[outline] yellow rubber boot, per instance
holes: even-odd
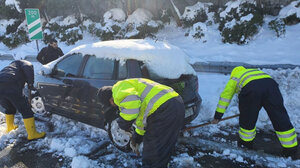
[[[6,133],[8,133],[13,130],[19,127],[17,126],[19,125],[14,125],[14,115],[10,114],[5,114],[5,117],[7,126]]]
[[[23,119],[26,130],[28,135],[27,139],[30,140],[32,140],[42,138],[45,136],[45,132],[42,132],[40,133],[36,131],[35,122],[34,117],[31,118]]]

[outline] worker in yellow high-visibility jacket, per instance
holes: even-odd
[[[240,114],[239,123],[240,127],[239,134],[240,139],[238,144],[240,146],[252,149],[253,147],[253,143],[256,133],[256,124],[259,112],[262,107],[266,110],[275,130],[283,149],[283,155],[288,156],[292,156],[296,154],[298,144],[295,129],[291,123],[288,115],[283,103],[283,99],[281,93],[275,80],[272,79],[271,76],[260,70],[254,69],[247,69],[242,66],[238,66],[233,69],[229,80],[225,88],[221,94],[212,123],[218,123],[229,105],[232,98],[235,93],[238,93]]]
[[[183,126],[184,116],[185,111],[184,104],[181,97],[172,88],[155,82],[148,79],[140,78],[134,78],[117,82],[113,87],[107,86],[100,88],[98,92],[98,99],[102,104],[107,105],[118,106],[120,111],[120,116],[118,120],[119,127],[128,132],[133,124],[135,127],[135,132],[131,141],[132,145],[130,146],[135,146],[143,141],[143,148],[142,159],[143,167],[167,167],[169,161],[180,131]]]

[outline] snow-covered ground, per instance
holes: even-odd
[[[70,120],[60,116],[54,115],[51,121],[54,126],[54,131],[50,132],[43,122],[37,122],[37,126],[38,130],[46,130],[47,134],[46,138],[33,142],[22,150],[31,149],[36,149],[43,153],[54,153],[53,156],[64,159],[71,167],[114,167],[118,166],[125,167],[135,167],[141,164],[141,159],[133,159],[125,153],[118,151],[114,146],[108,145],[104,150],[108,152],[96,158],[91,159],[86,155],[98,147],[104,142],[109,140],[107,133],[103,130]],[[202,157],[209,155],[217,158],[228,159],[245,164],[247,163],[246,159],[251,159],[256,156],[258,159],[265,160],[262,165],[268,167],[287,167],[298,167],[300,164],[300,160],[293,161],[289,158],[279,158],[266,155],[257,155],[257,153],[251,152],[245,154],[234,145],[227,144],[227,146],[222,146],[217,149],[217,143],[209,142],[208,147],[216,152],[208,154],[195,151],[197,155],[191,155],[187,153],[181,153],[172,158],[172,165],[179,167],[193,166],[198,167],[202,166],[193,158]],[[199,83],[199,93],[203,99],[202,109],[198,117],[191,124],[198,124],[212,119],[219,96],[229,77],[228,75],[204,73],[198,73]],[[300,120],[299,105],[298,101],[300,97],[299,82],[300,69],[293,70],[265,70],[276,79],[280,86],[285,102],[286,107],[289,113],[291,120],[295,127],[298,134],[300,134],[300,125],[298,121]],[[15,123],[19,125],[18,129],[8,134],[5,134],[4,114],[0,113],[1,122],[0,129],[0,148],[1,150],[10,145],[14,145],[18,138],[26,136],[26,132],[20,115],[17,115]],[[229,137],[228,132],[220,131],[223,126],[238,126],[238,118],[233,119],[221,122],[217,125],[213,125],[195,129],[188,134],[185,134],[185,138],[191,138],[203,134],[208,134],[213,137],[217,132]],[[267,116],[266,112],[262,109],[257,124],[258,130],[273,131],[272,126]],[[224,117],[238,113],[237,101],[235,98]],[[200,138],[199,144],[205,143]],[[1,61],[1,65],[5,64]]]

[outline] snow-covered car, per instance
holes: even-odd
[[[130,78],[148,78],[163,84],[170,86],[178,92],[182,97],[184,101],[186,109],[185,118],[185,123],[189,123],[199,114],[200,106],[202,101],[198,91],[198,79],[194,70],[188,62],[186,54],[179,48],[164,42],[150,40],[134,39],[130,40],[121,40],[107,41],[84,45],[79,46],[73,49],[62,57],[42,67],[36,79],[36,87],[44,103],[46,111],[63,116],[104,129],[107,124],[110,137],[117,139],[116,135],[110,134],[112,127],[111,123],[118,117],[118,110],[107,110],[98,102],[96,96],[97,90],[103,86],[112,85],[119,80]],[[115,140],[117,146],[121,147],[128,143],[128,139],[123,142],[120,140]]]

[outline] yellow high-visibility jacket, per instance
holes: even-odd
[[[136,132],[141,135],[144,135],[145,131],[145,128],[147,124],[147,117],[154,113],[160,106],[168,100],[179,95],[179,94],[170,87],[160,84],[148,79],[140,78],[129,79],[120,81],[115,84],[112,89],[112,94],[115,104],[119,107],[120,111],[120,115],[124,120],[129,121],[135,120]]]
[[[271,76],[260,70],[256,69],[247,69],[241,66],[237,66],[239,67],[235,67],[231,73],[230,80],[229,80],[220,96],[220,97],[216,110],[216,112],[220,113],[221,117],[223,115],[230,103],[232,98],[235,93],[239,93],[243,87],[247,85],[250,82],[254,80],[266,78],[271,78]]]

